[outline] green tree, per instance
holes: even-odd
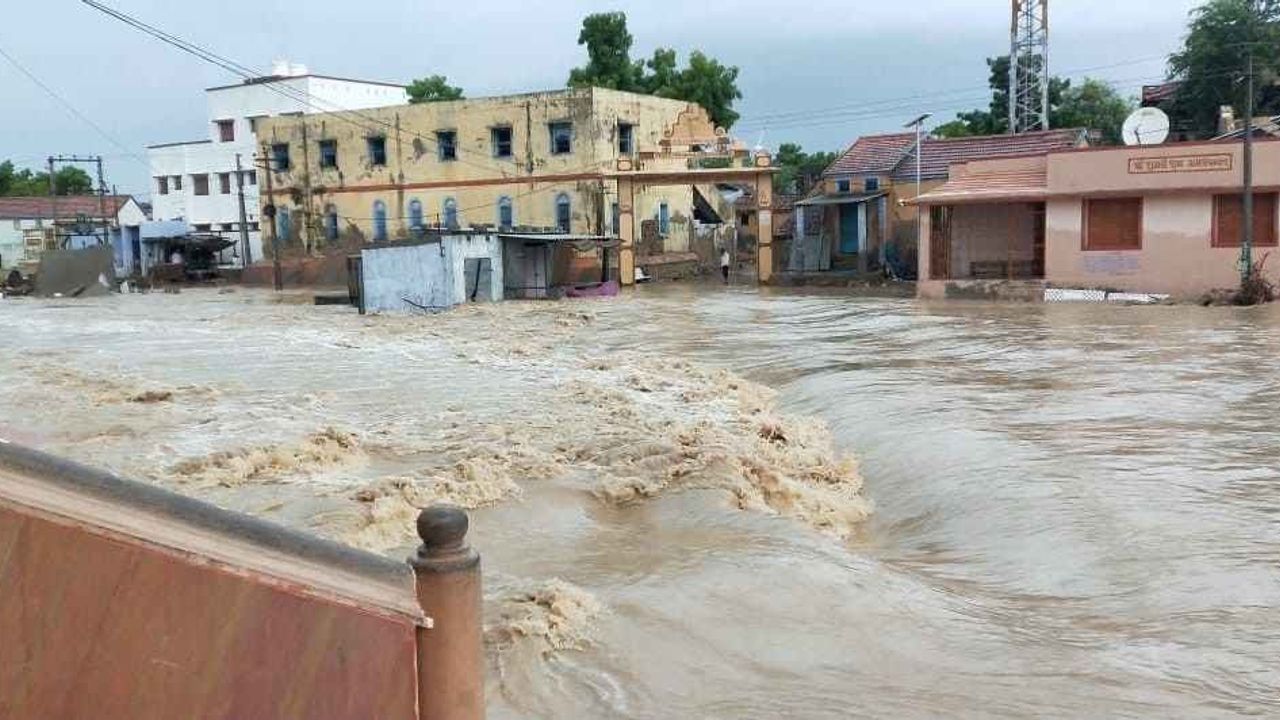
[[[1169,78],[1178,83],[1178,89],[1169,109],[1174,126],[1202,137],[1212,137],[1216,132],[1220,106],[1233,106],[1241,118],[1244,113],[1247,83],[1243,82],[1247,54],[1252,48],[1255,68],[1256,114],[1280,114],[1280,89],[1275,83],[1280,74],[1280,0],[1210,0],[1191,12],[1189,28],[1181,49],[1169,58]]]
[[[29,169],[17,170],[11,161],[0,162],[0,196],[30,197],[47,195],[49,191],[49,177],[47,172],[34,172]],[[84,170],[73,166],[64,166],[55,173],[55,193],[62,196],[91,194],[93,190],[92,180]]]
[[[791,143],[782,143],[773,159],[773,163],[779,170],[774,176],[774,187],[776,192],[804,194],[818,181],[825,169],[836,160],[837,154],[833,152],[825,152],[805,153],[799,144]]]
[[[943,137],[954,137],[1003,134],[1009,132],[1009,82],[1010,60],[1008,54],[995,58],[988,58],[989,77],[988,82],[992,94],[987,110],[979,109],[958,113],[956,120],[935,128],[934,134]],[[1050,124],[1054,127],[1062,126],[1054,118],[1070,85],[1070,81],[1061,78],[1051,77],[1049,83]]]
[[[627,27],[626,14],[621,12],[609,12],[588,15],[584,20],[577,44],[587,46],[588,62],[584,67],[571,69],[568,84],[572,87],[601,87],[625,91],[639,91],[642,84],[643,66],[631,60],[630,53],[634,40]]]
[[[731,128],[741,115],[733,109],[734,103],[743,97],[736,84],[739,68],[725,65],[695,49],[689,56],[689,65],[678,75],[675,91],[664,90],[655,94],[662,96],[696,103],[706,109],[717,127]]]
[[[414,80],[407,88],[410,104],[457,100],[462,99],[464,95],[462,88],[449,85],[446,77],[442,75],[434,75]]]
[[[1135,108],[1134,102],[1119,95],[1112,87],[1101,81],[1086,78],[1080,85],[1068,87],[1063,93],[1060,105],[1054,110],[1053,126],[1068,128],[1084,128],[1099,132],[1102,144],[1119,144],[1122,139],[1121,129],[1126,118]]]
[[[740,116],[732,106],[743,97],[736,84],[739,73],[738,67],[727,66],[699,51],[690,52],[688,66],[680,68],[676,51],[659,47],[648,61],[632,61],[630,53],[634,40],[627,28],[625,14],[620,11],[588,15],[584,20],[577,44],[587,47],[588,60],[587,65],[570,70],[568,85],[572,87],[601,87],[649,94],[696,103],[705,108],[716,125],[730,128]]]
[[[1086,79],[1078,86],[1073,86],[1069,80],[1051,76],[1049,83],[1050,126],[1057,128],[1084,128],[1100,132],[1104,142],[1119,142],[1122,122],[1134,106],[1132,102],[1123,98],[1107,84],[1098,80]],[[934,129],[933,134],[939,137],[958,137],[1003,134],[1008,132],[1009,94],[1008,89],[1009,56],[987,59],[991,97],[988,108],[958,113],[957,118]]]

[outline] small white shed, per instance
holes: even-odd
[[[359,275],[359,306],[362,313],[434,312],[448,309],[467,302],[494,302],[503,298],[503,243],[496,235],[482,232],[448,231],[418,239],[370,246],[361,251],[358,267],[351,270]]]

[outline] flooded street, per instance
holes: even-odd
[[[351,309],[282,303],[259,291],[129,295],[82,301],[0,301],[0,436],[398,558],[410,552],[414,507],[441,499],[472,507],[472,542],[484,555],[490,718],[1237,717],[1280,713],[1280,309],[939,304],[780,291],[675,286],[645,288],[616,300],[474,306],[434,317],[359,317]]]

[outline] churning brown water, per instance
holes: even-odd
[[[0,435],[378,551],[406,554],[414,506],[445,498],[475,508],[473,542],[484,552],[492,718],[1183,717],[1276,716],[1280,704],[1280,310],[938,304],[780,292],[650,287],[620,300],[471,307],[435,317],[361,318],[346,309],[282,304],[261,293],[126,296],[78,302],[0,301]]]

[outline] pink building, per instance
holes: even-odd
[[[1209,142],[1137,147],[1083,149],[952,165],[948,182],[919,198],[926,211],[920,232],[919,293],[922,297],[1020,297],[1040,300],[1046,287],[1168,294],[1183,299],[1238,286],[1242,217],[1242,142]],[[1255,260],[1275,250],[1280,219],[1280,140],[1255,143]],[[1280,279],[1280,257],[1266,263],[1266,274],[1274,281]]]

